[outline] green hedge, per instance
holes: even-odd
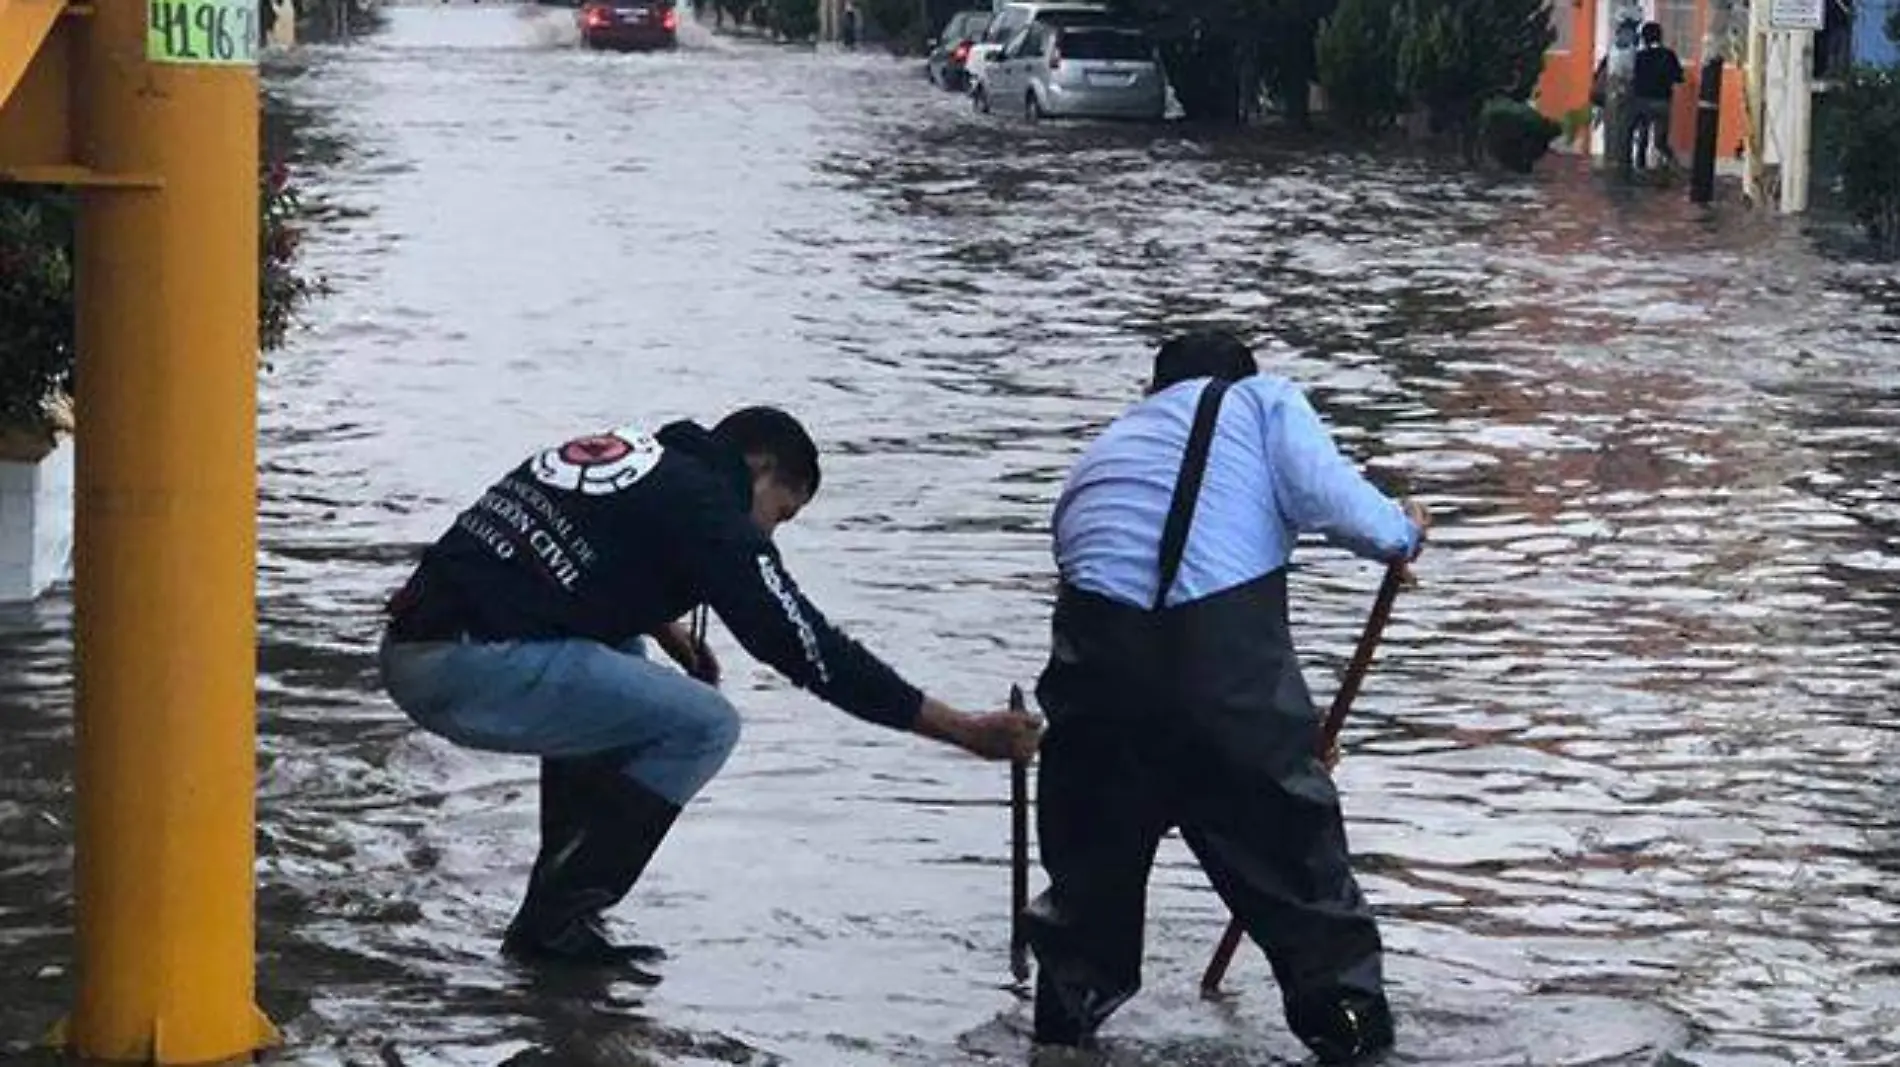
[[[1900,257],[1900,69],[1863,68],[1855,71],[1828,95],[1818,149],[1824,156],[1823,165],[1838,177],[1847,206],[1883,254]]]

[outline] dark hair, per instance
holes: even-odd
[[[1173,338],[1164,344],[1156,355],[1150,393],[1159,392],[1183,381],[1207,377],[1230,381],[1237,381],[1258,373],[1258,365],[1250,348],[1231,333],[1211,330],[1193,332]]]
[[[738,410],[725,417],[711,431],[714,438],[736,449],[748,458],[763,457],[772,461],[775,478],[788,489],[801,489],[812,496],[817,493],[821,479],[816,445],[804,427],[791,415],[779,409],[765,406],[755,406]]]
[[[1660,44],[1663,40],[1663,28],[1659,22],[1650,21],[1643,24],[1641,28],[1641,40],[1647,44]]]

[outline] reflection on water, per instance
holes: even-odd
[[[398,8],[386,34],[345,49],[310,49],[271,73],[327,216],[310,256],[337,289],[263,385],[261,977],[296,1064],[863,1063],[1022,1062],[1023,1003],[1007,986],[1004,775],[828,711],[723,646],[749,732],[733,762],[689,813],[624,914],[676,952],[659,987],[551,988],[493,954],[534,847],[532,765],[460,752],[414,732],[376,693],[371,658],[379,600],[458,506],[529,449],[580,429],[776,401],[809,418],[828,452],[827,491],[783,541],[817,601],[933,691],[974,707],[1031,678],[1046,650],[1048,505],[1083,438],[1134,398],[1156,338],[1192,323],[1241,328],[1276,369],[1304,379],[1350,451],[1442,516],[1421,587],[1405,596],[1354,725],[1341,775],[1368,890],[1385,917],[1394,983],[1414,1041],[1465,1063],[1510,1054],[1456,1043],[1534,1025],[1458,1026],[1459,1013],[1583,1011],[1596,1035],[1661,1033],[1646,1004],[1693,1020],[1688,1062],[1874,1064],[1900,1058],[1900,950],[1893,714],[1900,699],[1900,285],[1888,274],[1820,261],[1794,235],[1726,210],[1709,219],[1672,199],[1613,196],[1565,160],[1527,184],[1496,182],[1422,160],[1365,158],[1237,137],[985,121],[888,61],[705,41],[664,57],[593,55],[571,48],[562,13]],[[70,607],[57,598],[0,617],[5,774],[0,775],[0,1031],[24,1048],[67,1000]],[[1223,915],[1183,848],[1168,844],[1152,891],[1147,992],[1115,1022],[1120,1062],[1225,1064],[1293,1056],[1260,958],[1236,964],[1237,1003],[1210,1009],[1192,991]],[[1374,569],[1316,550],[1301,567],[1296,619],[1318,691],[1330,690],[1374,585]]]

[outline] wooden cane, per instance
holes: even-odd
[[[1405,564],[1395,563],[1388,568],[1354,654],[1322,726],[1319,739],[1319,756],[1324,759],[1336,743],[1351,707],[1369,670],[1405,576]],[[1220,986],[1245,933],[1245,929],[1239,918],[1231,918],[1201,980],[1201,995],[1208,1000],[1220,996]]]
[[[1030,974],[1028,943],[1025,921],[1028,893],[1028,761],[1021,759],[1012,760],[1011,773],[1012,857],[1011,969],[1016,982],[1026,982]],[[1011,686],[1009,708],[1014,711],[1027,711],[1026,703],[1020,686]]]

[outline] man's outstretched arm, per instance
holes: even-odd
[[[1273,464],[1276,499],[1282,514],[1301,533],[1317,533],[1363,557],[1391,562],[1414,559],[1422,545],[1428,523],[1423,508],[1414,503],[1400,505],[1371,484],[1338,449],[1316,411],[1300,391],[1294,390],[1266,413],[1266,451]]]
[[[741,515],[736,515],[699,544],[697,576],[707,601],[746,651],[827,702],[860,719],[942,741],[991,760],[1032,755],[1040,736],[1040,720],[1024,713],[1006,711],[972,715],[927,696],[869,650],[831,625],[784,569],[775,547]]]

